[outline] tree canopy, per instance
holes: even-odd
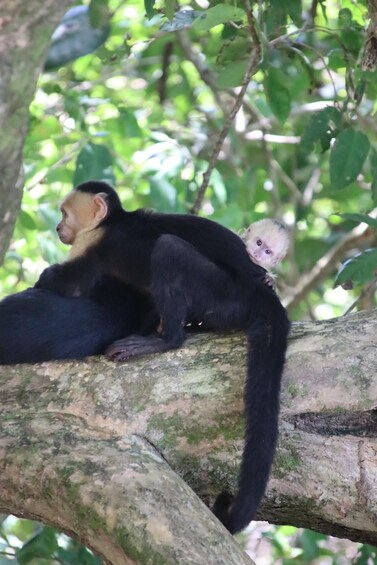
[[[25,185],[23,204],[10,250],[5,261],[1,280],[3,293],[32,284],[43,266],[64,256],[53,235],[60,201],[72,185],[91,178],[104,179],[117,186],[127,209],[146,206],[169,212],[189,212],[193,208],[237,231],[263,216],[282,218],[291,229],[293,243],[281,277],[287,302],[293,306],[292,317],[325,317],[340,313],[354,298],[341,289],[332,290],[337,268],[359,248],[372,247],[376,220],[365,215],[372,211],[377,197],[377,159],[374,145],[375,131],[376,72],[365,53],[367,12],[366,2],[261,2],[254,6],[216,3],[181,4],[146,1],[93,0],[88,8],[94,30],[110,27],[108,40],[93,53],[42,74],[30,112],[30,125],[24,151]],[[352,281],[358,288],[373,283],[376,249],[370,249],[338,275],[340,284]],[[372,228],[347,242],[343,241],[362,219]],[[298,292],[304,275],[311,275],[315,265],[320,269],[319,278],[308,282],[302,295]],[[204,194],[199,194],[211,159],[214,167]],[[237,100],[242,104],[232,124],[226,123]],[[222,146],[218,143],[224,124],[227,136]],[[246,78],[246,94],[240,99],[240,88]],[[73,44],[74,31],[65,40]],[[85,38],[85,32],[78,28],[77,35]],[[331,255],[338,244],[341,251]]]

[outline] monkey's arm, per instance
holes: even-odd
[[[56,264],[45,269],[42,273],[34,288],[43,288],[62,295],[74,297],[83,296],[87,296],[93,287],[100,274],[97,269],[95,263],[86,257],[82,257],[62,264]]]

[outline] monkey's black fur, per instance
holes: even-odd
[[[76,298],[64,297],[45,289],[30,289],[7,297],[0,302],[0,364],[33,363],[61,359],[71,359],[104,353],[105,349],[115,340],[138,331],[150,331],[157,326],[158,318],[152,314],[152,308],[150,299],[115,279],[105,277],[91,290],[90,297]],[[151,323],[148,327],[144,327],[144,320],[147,325],[146,316]]]
[[[86,294],[99,274],[111,273],[138,289],[150,290],[162,320],[164,336],[131,336],[110,346],[108,356],[121,360],[131,356],[157,352],[179,347],[185,339],[184,321],[202,321],[205,327],[221,330],[240,329],[246,332],[248,344],[248,366],[245,393],[246,430],[244,451],[241,466],[238,491],[234,499],[227,494],[220,495],[213,510],[232,534],[240,531],[253,519],[266,487],[272,463],[278,431],[279,395],[289,329],[289,322],[285,311],[274,291],[264,283],[265,271],[250,260],[245,247],[239,237],[220,225],[207,219],[190,216],[152,213],[141,210],[126,212],[122,207],[116,192],[104,182],[88,182],[77,187],[76,191],[93,194],[106,193],[109,207],[108,215],[100,225],[104,232],[102,238],[77,259],[46,269],[37,285],[65,294]]]

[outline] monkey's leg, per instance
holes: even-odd
[[[115,360],[124,360],[130,357],[165,351],[180,347],[186,338],[184,325],[191,318],[195,320],[211,320],[210,327],[216,327],[218,323],[218,310],[228,301],[231,294],[232,277],[202,255],[190,244],[180,238],[173,235],[163,235],[158,240],[153,251],[151,261],[151,291],[162,321],[163,337],[153,336],[145,337],[134,335],[118,341],[111,345],[106,352],[107,356]],[[230,318],[224,310],[220,317]]]

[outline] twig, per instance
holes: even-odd
[[[367,34],[361,66],[364,71],[374,72],[377,66],[377,0],[368,0],[368,11],[370,19],[369,28],[368,26]]]
[[[309,18],[309,24],[310,26],[314,26],[315,25],[315,21],[318,3],[318,0],[313,0],[310,8],[308,12]]]
[[[265,138],[263,136],[261,146],[262,144],[262,151],[263,151],[267,166],[267,173],[270,179],[271,183],[271,197],[274,210],[274,216],[280,219],[282,218],[281,200],[280,197],[277,184],[277,169],[273,163],[273,156],[269,146],[266,142]]]
[[[310,272],[302,276],[295,287],[291,291],[283,300],[284,305],[289,309],[296,307],[307,295],[307,294],[317,286],[334,267],[337,262],[342,259],[346,252],[373,238],[370,234],[370,227],[360,224],[347,234],[322,257],[316,264]],[[370,215],[375,217],[377,210],[375,209]]]
[[[254,19],[249,2],[248,0],[246,2],[249,27],[251,36],[253,40],[253,50],[251,55],[240,91],[236,99],[233,107],[226,120],[222,130],[219,135],[210,159],[208,167],[203,176],[202,184],[198,192],[195,202],[190,211],[193,214],[197,214],[201,206],[212,173],[217,161],[223,143],[228,134],[234,119],[242,104],[247,88],[252,76],[256,70],[260,60],[261,48],[259,39],[255,27]]]
[[[312,203],[313,195],[319,181],[321,174],[321,169],[317,166],[313,171],[302,193],[302,206],[307,207]]]
[[[289,175],[287,175],[283,168],[278,162],[278,161],[271,156],[271,166],[276,172],[279,176],[281,180],[286,186],[290,192],[294,202],[297,204],[302,202],[302,195],[298,187]]]

